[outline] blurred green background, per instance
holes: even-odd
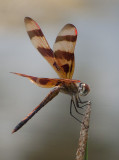
[[[36,1],[28,0],[3,0],[5,1],[0,0],[0,160],[51,160],[55,159],[59,160],[64,159],[71,160],[75,159],[80,129],[80,124],[71,117],[69,113],[70,97],[66,95],[60,94],[38,113],[20,130],[16,134],[11,134],[12,130],[18,122],[37,106],[48,93],[51,89],[45,89],[37,87],[25,79],[9,73],[10,71],[22,73],[34,76],[42,77],[57,78],[56,74],[50,66],[32,45],[27,35],[24,25],[24,17],[28,16],[36,20],[42,29],[52,49],[56,37],[61,28],[68,23],[72,23],[77,27],[78,33],[78,37],[75,52],[75,72],[73,78],[76,79],[80,79],[81,81],[90,85],[91,91],[89,95],[83,98],[85,100],[91,100],[92,104],[92,109],[89,134],[89,160],[106,160],[119,159],[119,75],[119,0],[59,0],[34,0]]]

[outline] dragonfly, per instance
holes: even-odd
[[[82,122],[72,114],[72,107],[74,106],[76,112],[82,115],[84,115],[78,111],[78,108],[82,108],[88,104],[86,103],[90,103],[90,101],[81,101],[80,96],[84,96],[88,94],[90,90],[89,86],[87,84],[83,83],[79,80],[73,80],[72,78],[74,71],[75,64],[74,55],[74,51],[76,43],[77,37],[77,31],[76,27],[72,24],[66,24],[61,30],[56,38],[53,48],[53,51],[50,47],[41,29],[37,23],[32,19],[29,17],[25,17],[25,19],[24,20],[27,32],[31,41],[34,46],[40,53],[45,59],[53,68],[57,74],[58,74],[59,78],[42,78],[31,76],[24,74],[13,72],[11,72],[11,73],[24,77],[28,79],[33,83],[40,87],[47,88],[54,88],[51,91],[35,109],[30,113],[16,126],[12,132],[13,133],[20,129],[23,125],[27,123],[36,113],[50,101],[59,94],[59,92],[67,94],[71,96],[70,111],[70,115],[80,122]],[[79,106],[82,105],[84,106]]]

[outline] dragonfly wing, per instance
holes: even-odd
[[[20,129],[23,125],[27,123],[27,121],[31,119],[36,113],[50,101],[56,96],[57,96],[60,90],[60,87],[55,87],[44,99],[34,110],[30,113],[16,126],[12,132],[13,133]]]
[[[66,24],[61,30],[58,35],[55,42],[53,49],[54,54],[56,61],[58,65],[62,71],[63,75],[62,73],[62,78],[69,78],[71,79],[73,75],[74,69],[74,51],[77,38],[77,30],[75,26],[71,24]]]
[[[31,41],[35,47],[42,55],[50,64],[53,64],[54,62],[54,56],[53,52],[44,36],[43,32],[42,31],[36,22],[32,19],[28,17],[26,17],[24,21],[25,21],[25,23],[26,29]]]
[[[41,54],[48,62],[54,69],[59,76],[61,77],[61,73],[59,72],[61,72],[60,68],[57,64],[54,57],[54,54],[47,41],[41,29],[36,22],[32,19],[28,17],[26,17],[24,21],[25,21],[25,24],[27,32],[31,41],[34,46]]]
[[[65,83],[69,84],[73,82],[74,83],[80,83],[80,80],[65,79],[51,78],[40,78],[31,76],[24,74],[12,72],[11,73],[24,77],[28,79],[33,83],[40,87],[45,88],[52,88],[56,86],[60,86],[64,84]]]
[[[61,79],[57,79],[53,78],[55,79],[51,78],[40,78],[27,75],[19,73],[11,72],[12,73],[23,77],[27,78],[33,83],[40,87],[45,88],[52,88],[59,85],[59,80]]]

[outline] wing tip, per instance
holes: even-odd
[[[33,78],[34,78],[34,77],[23,74],[14,72],[9,72],[11,73],[22,77],[31,78],[29,77]],[[35,78],[36,78],[36,77],[35,76]]]
[[[70,27],[73,28],[71,27],[77,28],[71,23],[69,23],[64,26],[68,28]]]
[[[24,20],[25,23],[27,23],[31,21],[33,21],[33,19],[29,17],[25,17]]]
[[[78,31],[77,33],[77,28],[75,27],[76,26],[70,23],[67,24],[63,27],[67,28],[65,29],[74,28],[74,32],[77,37]]]
[[[21,76],[25,75],[23,74],[22,74],[14,72],[10,72],[10,73],[15,74]]]
[[[15,72],[10,72],[8,73],[17,74],[16,72]]]

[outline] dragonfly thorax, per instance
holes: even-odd
[[[78,93],[78,88],[76,84],[72,82],[70,83],[63,83],[61,87],[60,92],[73,96],[71,95],[74,95]]]
[[[79,96],[85,96],[89,93],[90,89],[88,85],[84,83],[81,83],[81,82],[77,84],[78,83],[74,83],[72,82],[70,83],[63,83],[62,88],[61,86],[60,92],[71,95],[71,96],[77,94],[77,93],[81,95]]]

